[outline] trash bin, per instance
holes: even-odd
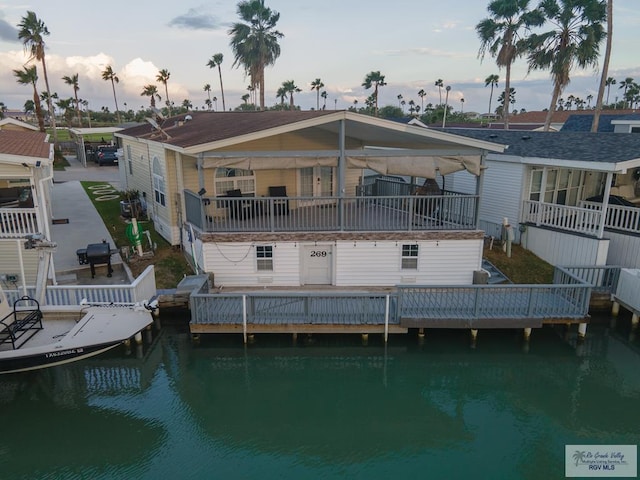
[[[78,261],[80,265],[84,265],[88,264],[87,251],[86,249],[78,249],[76,252],[78,259]]]

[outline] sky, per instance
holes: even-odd
[[[360,107],[371,92],[361,87],[365,77],[370,71],[380,71],[388,84],[380,89],[379,105],[399,105],[398,95],[421,106],[417,92],[423,88],[427,93],[424,103],[440,104],[439,90],[434,84],[438,78],[451,87],[449,103],[456,110],[486,112],[489,107],[490,88],[485,86],[485,79],[492,74],[500,75],[500,86],[504,89],[504,71],[498,69],[492,57],[478,58],[479,42],[474,25],[488,16],[487,7],[489,0],[450,0],[446,2],[431,0],[326,0],[319,2],[304,0],[266,0],[264,4],[281,14],[276,28],[285,35],[280,41],[281,55],[265,72],[265,97],[267,106],[279,102],[275,93],[284,81],[293,80],[302,91],[295,95],[295,103],[305,110],[316,107],[316,92],[311,90],[311,81],[320,77],[327,92],[326,109],[347,109],[357,100]],[[24,102],[32,97],[32,89],[16,83],[12,70],[21,68],[29,60],[17,35],[17,25],[30,9],[45,23],[50,33],[45,39],[47,68],[51,90],[64,99],[73,96],[72,87],[62,81],[63,76],[79,75],[79,97],[88,101],[90,110],[115,109],[111,84],[101,79],[101,72],[110,64],[121,81],[116,86],[119,107],[136,110],[149,105],[149,98],[139,95],[146,84],[156,84],[164,104],[165,88],[154,79],[161,68],[169,71],[169,97],[176,105],[189,98],[195,108],[204,109],[207,96],[203,85],[211,84],[211,95],[218,97],[217,108],[222,109],[218,71],[205,66],[215,53],[223,53],[222,73],[227,110],[241,104],[249,82],[242,68],[234,67],[228,30],[238,19],[235,0],[215,1],[112,0],[98,4],[85,0],[0,0],[0,100],[10,109],[22,109]],[[640,27],[640,0],[614,0],[614,36],[609,75],[620,81],[628,76],[640,81],[640,56],[637,52]],[[512,71],[512,85],[516,91],[515,109],[540,110],[549,107],[552,85],[547,71],[528,73],[525,60],[517,60]],[[563,96],[596,97],[599,79],[598,70],[574,70]],[[610,94],[610,102],[622,93],[615,85]],[[40,92],[45,90],[41,68],[38,64]],[[494,92],[492,111],[498,94]]]

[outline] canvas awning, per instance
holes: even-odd
[[[459,171],[466,170],[479,177],[481,165],[481,155],[454,155],[450,156],[440,155],[429,156],[421,155],[378,155],[347,155],[346,167],[357,169],[370,169],[385,175],[403,175],[427,178],[435,178],[437,173],[445,175]],[[304,156],[266,156],[254,157],[246,156],[238,157],[234,156],[208,157],[202,160],[202,168],[234,168],[248,170],[263,170],[296,169],[320,166],[325,167],[338,167],[338,156],[320,156],[306,155]]]

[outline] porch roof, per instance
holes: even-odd
[[[38,162],[53,160],[53,144],[48,142],[48,134],[40,132],[9,130],[2,129],[0,132],[0,163],[18,164],[25,163],[29,165],[34,165]]]
[[[640,166],[640,135],[625,133],[558,132],[545,132],[474,129],[457,129],[449,128],[444,131],[480,140],[491,141],[509,146],[502,155],[513,157],[519,157],[523,163],[538,165],[546,165],[616,172]]]

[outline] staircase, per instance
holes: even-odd
[[[482,269],[489,273],[489,277],[487,283],[491,284],[512,283],[500,270],[487,260],[483,258],[482,263]]]

